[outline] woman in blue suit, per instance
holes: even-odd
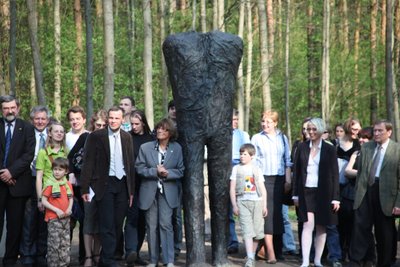
[[[181,146],[176,142],[177,132],[173,122],[168,119],[162,119],[156,126],[157,140],[143,144],[140,148],[138,156],[135,165],[137,173],[142,176],[142,180],[139,192],[139,208],[145,211],[147,235],[149,247],[150,261],[149,267],[156,267],[158,260],[160,243],[162,248],[162,261],[169,267],[174,267],[174,236],[172,221],[173,209],[177,207],[180,201],[180,195],[178,183],[183,176],[184,168]]]

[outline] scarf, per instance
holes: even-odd
[[[46,180],[43,191],[47,188],[47,187],[52,186],[52,194],[51,194],[53,198],[57,198],[61,197],[61,194],[60,187],[63,186],[67,189],[66,190],[68,198],[70,198],[72,197],[72,193],[71,189],[68,185],[68,181],[67,181],[66,177],[64,177],[60,180],[55,179],[53,175]]]

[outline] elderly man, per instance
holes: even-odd
[[[5,254],[3,258],[3,266],[15,266],[19,253],[19,245],[21,237],[22,228],[25,205],[26,201],[32,192],[32,179],[30,165],[34,157],[35,145],[34,127],[29,123],[17,118],[20,110],[20,105],[18,100],[14,96],[6,95],[0,98],[1,108],[3,118],[0,121],[0,141],[1,145],[0,154],[0,161],[1,165],[0,174],[0,229],[3,229],[5,214],[7,219],[6,248]]]

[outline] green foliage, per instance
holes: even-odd
[[[349,37],[350,50],[345,54],[341,37],[343,15],[337,2],[332,6],[330,59],[331,123],[342,121],[352,115],[359,117],[365,126],[369,124],[370,112],[371,79],[369,71],[370,67],[370,12],[369,1],[362,0],[362,12],[360,32],[360,51],[358,63],[359,68],[358,81],[359,91],[356,97],[354,90],[355,77],[354,72],[355,59],[354,54],[354,34],[356,26],[355,1],[348,1]],[[321,104],[321,92],[319,87],[315,99],[308,98],[308,64],[310,54],[318,67],[317,88],[320,86],[320,67],[323,18],[322,7],[324,1],[312,1],[314,12],[313,23],[316,29],[312,39],[317,46],[312,52],[307,44],[307,27],[309,22],[306,11],[310,0],[294,0],[290,13],[290,62],[289,99],[292,136],[296,137],[299,131],[301,121],[308,116],[322,116],[319,110],[309,115],[308,108],[309,102],[314,103],[320,108]],[[128,36],[128,15],[126,1],[119,1],[118,10],[114,10],[115,18],[114,24],[115,56],[115,104],[121,96],[128,95],[134,96],[138,109],[144,109],[143,92],[143,19],[141,2],[135,1],[135,34],[134,53],[130,52]],[[25,1],[17,1],[18,16],[17,21],[17,49],[16,68],[17,94],[21,100],[23,108],[22,115],[27,118],[34,97],[30,91],[32,76],[32,59],[27,18],[27,10]],[[74,21],[73,1],[62,1],[61,7],[62,97],[62,109],[63,115],[72,104],[74,99],[73,90],[74,66],[77,62],[76,53],[76,31]],[[40,45],[44,87],[49,107],[54,111],[54,14],[52,1],[38,1],[38,38]],[[270,78],[272,101],[273,108],[280,112],[280,127],[285,131],[287,127],[284,117],[285,111],[285,65],[284,52],[285,44],[286,2],[282,1],[282,25],[277,25],[276,30],[282,29],[281,40],[275,32],[275,53]],[[262,100],[260,60],[257,11],[254,7],[253,12],[253,31],[252,100],[250,110],[250,135],[260,130],[260,115],[263,111]],[[94,111],[103,106],[103,30],[102,17],[96,17],[95,1],[92,1],[92,11],[94,74],[93,80],[94,88]],[[161,78],[161,51],[160,28],[158,9],[159,1],[152,1],[153,32],[153,94],[155,121],[163,117]],[[378,33],[377,61],[378,69],[376,85],[378,98],[379,117],[385,117],[384,48]],[[172,33],[188,31],[192,29],[192,6],[184,10],[175,10],[166,20]],[[227,32],[237,34],[238,25],[239,1],[225,1],[225,27]],[[83,50],[80,59],[80,105],[86,107],[86,63],[84,10],[82,6],[83,30]],[[3,62],[3,76],[8,77],[8,41],[2,41],[0,45]],[[212,1],[207,1],[207,28],[212,29]],[[197,4],[197,21],[196,28],[200,31],[200,4]],[[244,53],[243,68],[245,75],[247,67],[246,53]],[[274,17],[278,20],[278,5],[274,5]],[[379,14],[377,26],[379,34],[381,25]],[[133,69],[134,81],[130,78]],[[0,21],[3,25],[4,17],[0,17]],[[246,52],[247,44],[245,40],[244,44]]]

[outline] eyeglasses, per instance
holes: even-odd
[[[307,130],[308,132],[315,131],[316,133],[317,129],[318,128],[307,128]]]

